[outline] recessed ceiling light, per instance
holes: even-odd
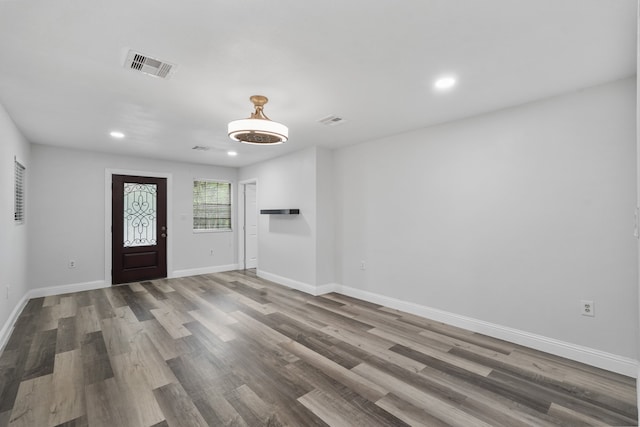
[[[456,79],[453,77],[443,77],[439,79],[433,84],[436,89],[443,90],[451,88],[456,84]]]
[[[125,137],[124,133],[117,131],[112,131],[111,133],[110,131],[110,136],[114,138],[121,139]]]
[[[234,157],[232,156],[237,156],[238,153],[234,151],[228,151],[227,153],[228,155]]]

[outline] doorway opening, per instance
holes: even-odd
[[[240,251],[239,256],[240,260],[240,264],[244,270],[257,270],[258,266],[258,217],[257,194],[257,181],[253,180],[240,183],[240,222],[242,226],[240,236]]]

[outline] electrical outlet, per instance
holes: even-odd
[[[593,301],[587,300],[581,300],[580,302],[580,306],[581,314],[584,316],[594,317],[595,315],[595,306]]]
[[[360,270],[365,270],[366,268],[366,264],[364,260],[363,259],[360,263]]]
[[[74,260],[69,260],[68,264],[68,268],[71,269],[75,269],[76,267],[76,261]]]

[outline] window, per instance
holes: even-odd
[[[21,164],[14,158],[15,189],[14,208],[14,219],[15,223],[20,224],[24,223],[24,202],[25,198],[24,189],[24,185],[25,167]]]
[[[213,231],[220,230],[231,231],[231,183],[225,182],[206,180],[199,180],[195,179],[193,186],[193,229]]]

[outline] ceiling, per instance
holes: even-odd
[[[487,112],[634,75],[636,71],[636,0],[415,0],[393,1],[205,0],[179,1],[159,0],[0,0],[0,101],[30,142],[136,156],[240,167],[314,145],[336,148]],[[290,141],[280,146],[255,147],[230,141],[226,129],[228,121],[248,117],[253,108],[248,98],[256,93],[270,97],[264,113],[290,128]],[[169,79],[155,78],[123,67],[129,49],[178,65]],[[434,80],[443,75],[454,75],[459,82],[452,90],[437,92],[433,87]],[[332,114],[345,119],[339,126],[326,126],[317,121]],[[126,134],[120,141],[108,136],[112,129]],[[235,158],[227,156],[228,149],[239,152]],[[191,150],[195,146],[210,147],[208,151]]]

